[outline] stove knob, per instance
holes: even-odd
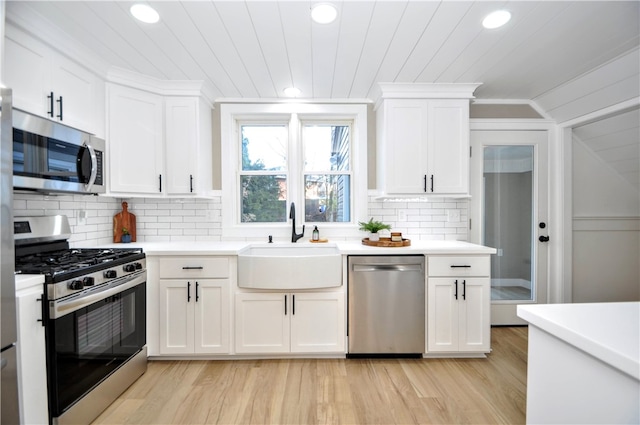
[[[135,265],[133,264],[127,264],[123,266],[123,268],[125,272],[134,272],[135,270]]]
[[[137,270],[141,270],[142,268],[142,264],[138,262],[136,262],[135,265],[135,269]]]
[[[95,281],[94,277],[86,277],[84,278],[83,279],[83,286],[93,286],[95,282]]]
[[[83,286],[83,282],[80,280],[73,280],[68,284],[68,288],[72,290],[82,290],[84,285]]]
[[[112,279],[117,277],[117,274],[116,270],[108,270],[103,273],[104,278]]]

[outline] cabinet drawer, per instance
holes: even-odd
[[[229,277],[229,258],[225,257],[186,257],[160,257],[159,262],[159,272],[160,278],[225,278]]]
[[[440,276],[444,277],[451,276],[490,276],[490,256],[428,256],[428,264],[427,275],[430,277]]]

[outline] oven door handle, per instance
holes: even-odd
[[[142,271],[134,275],[129,275],[121,279],[115,280],[102,290],[87,294],[79,294],[60,301],[55,301],[51,303],[50,310],[50,319],[56,319],[100,301],[139,285],[146,282],[146,271]]]

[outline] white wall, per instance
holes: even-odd
[[[635,301],[640,300],[640,197],[638,190],[610,168],[582,142],[574,138],[573,143],[573,206],[572,301],[579,302]]]

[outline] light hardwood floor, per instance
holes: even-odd
[[[485,359],[303,359],[281,360],[183,361],[150,361],[147,372],[100,416],[94,424],[355,424],[519,424],[525,422],[526,402],[527,327],[492,327],[492,353]]]

